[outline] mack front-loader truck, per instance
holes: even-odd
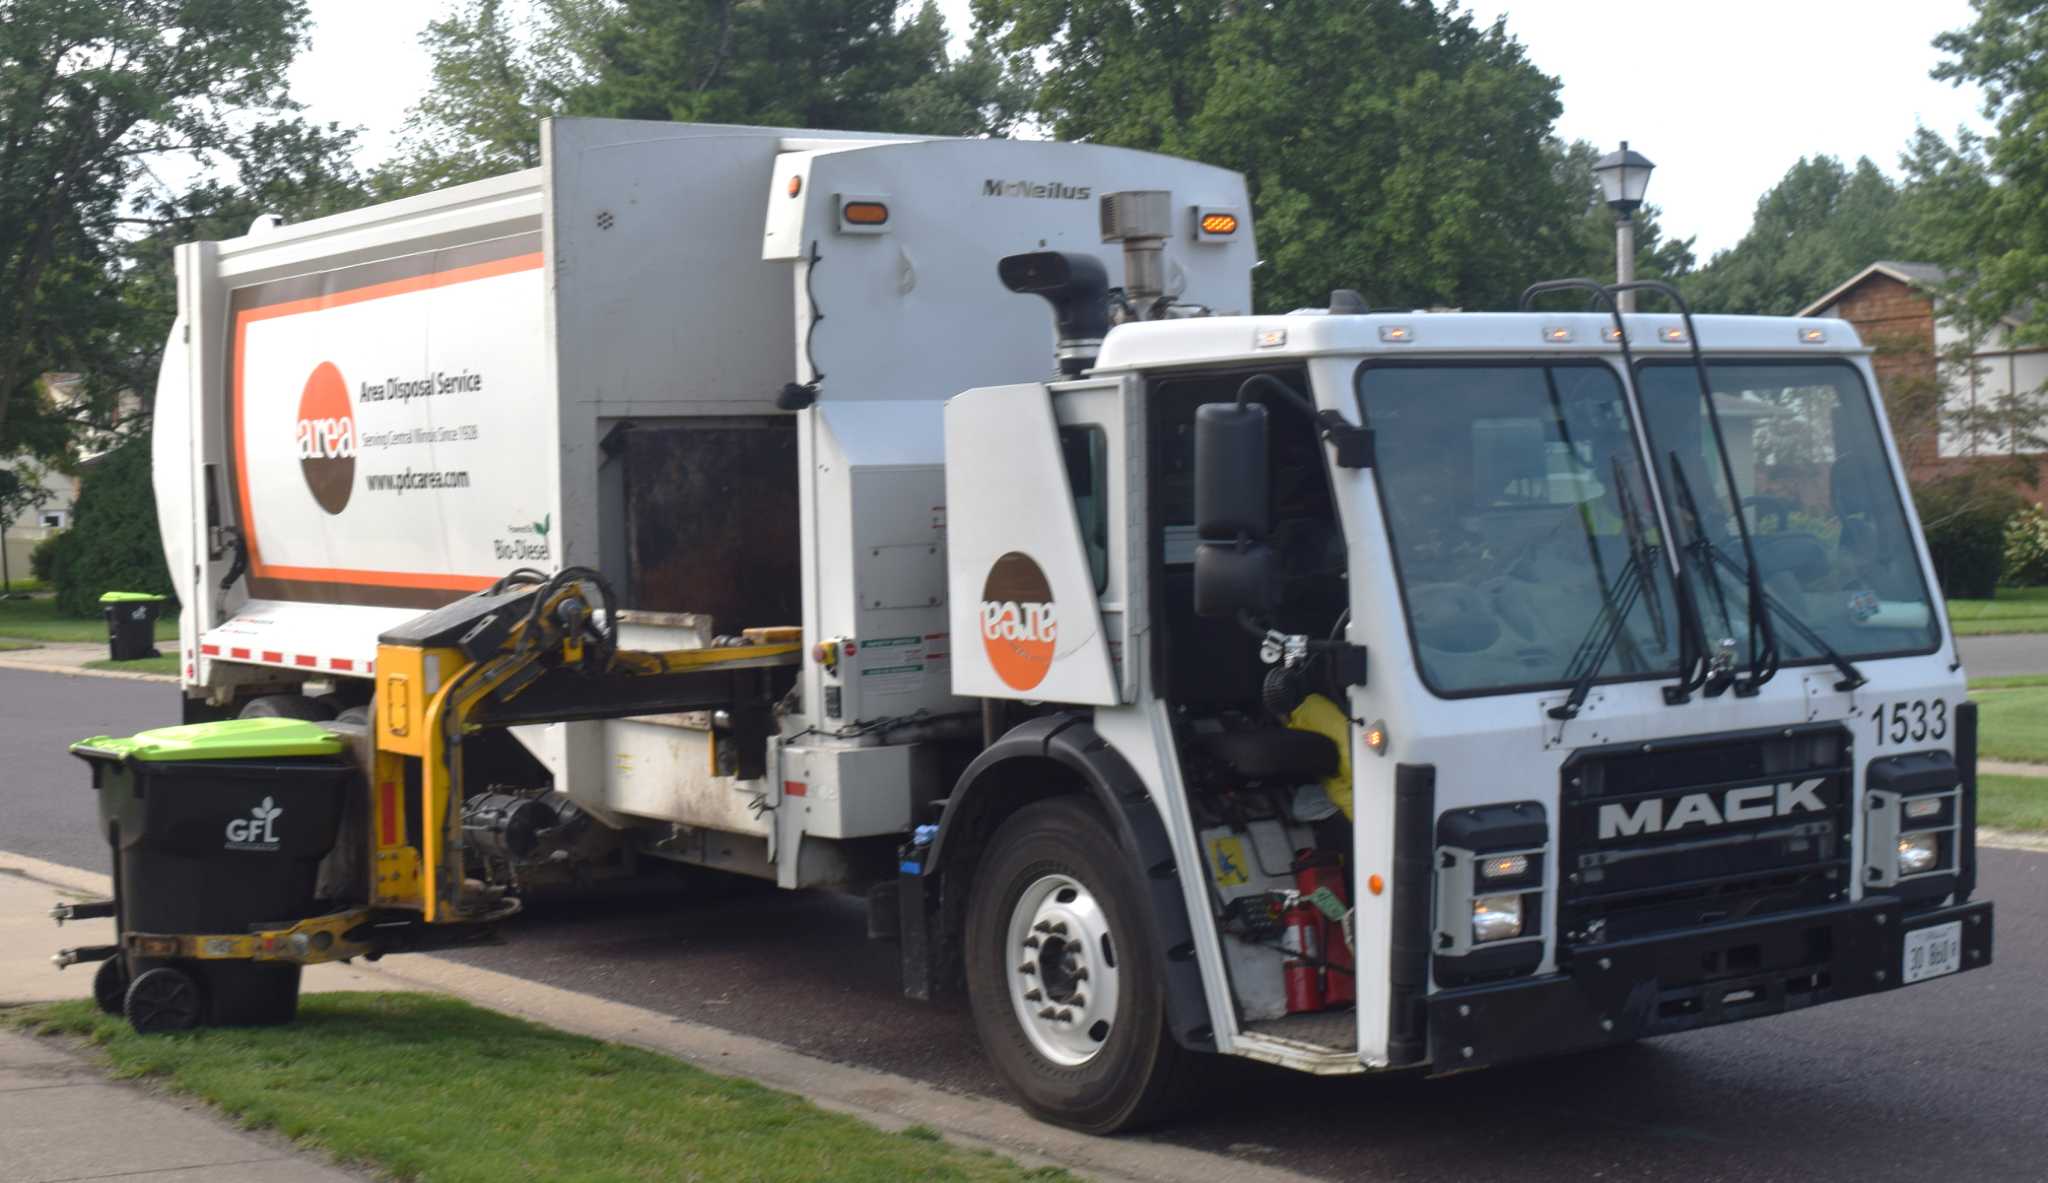
[[[155,398],[155,495],[179,601],[186,722],[245,715],[311,719],[355,738],[362,825],[344,825],[321,882],[337,917],[246,940],[129,937],[163,954],[308,960],[432,945],[407,928],[488,926],[536,886],[669,864],[867,896],[873,932],[896,942],[909,995],[965,991],[988,1056],[1033,1113],[1094,1132],[1158,1119],[1200,1056],[1243,1056],[1313,1073],[1454,1072],[1779,1013],[1983,967],[1991,959],[1991,904],[1974,898],[1975,714],[1864,347],[1840,320],[1626,312],[1595,282],[1537,283],[1514,312],[1378,310],[1350,291],[1289,315],[1250,315],[1256,247],[1244,179],[1224,169],[1107,146],[554,119],[537,169],[177,252],[180,306]]]

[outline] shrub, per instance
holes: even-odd
[[[1966,474],[1930,480],[1913,490],[1938,582],[1948,598],[1992,599],[2005,565],[2006,524],[2022,506],[2022,499],[2002,480]]]
[[[132,436],[94,462],[83,475],[72,528],[56,538],[50,562],[51,581],[56,587],[59,612],[76,616],[99,616],[99,596],[108,591],[132,591],[171,595],[173,590],[163,555],[151,480],[151,448],[147,433]]]
[[[47,586],[53,584],[53,565],[57,556],[58,545],[65,534],[59,532],[38,542],[32,550],[30,557],[31,575],[39,582]]]
[[[2048,509],[2037,503],[2022,508],[2008,520],[2005,531],[2004,569],[2003,582],[2009,585],[2027,587],[2048,585]]]

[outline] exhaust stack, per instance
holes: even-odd
[[[1124,294],[1140,319],[1155,319],[1159,314],[1158,304],[1165,295],[1164,242],[1171,234],[1171,193],[1162,189],[1115,192],[1101,197],[1100,205],[1102,241],[1122,243],[1125,267]]]

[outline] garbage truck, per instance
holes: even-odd
[[[1838,319],[1696,315],[1667,290],[1657,311],[1622,311],[1614,285],[1538,281],[1512,311],[1380,309],[1352,290],[1284,315],[1252,314],[1256,243],[1245,179],[1223,168],[1108,146],[556,118],[543,124],[537,169],[177,251],[179,306],[155,397],[155,495],[179,601],[185,725],[248,716],[310,721],[354,754],[358,784],[320,877],[332,913],[213,946],[123,929],[160,959],[204,953],[300,962],[469,940],[545,883],[634,873],[656,863],[866,896],[871,934],[894,941],[909,996],[964,994],[990,1061],[1032,1113],[1098,1133],[1161,1119],[1204,1056],[1241,1056],[1314,1074],[1468,1070],[1791,1011],[1984,967],[1992,956],[1992,904],[1975,896],[1976,716],[1864,343]],[[221,860],[261,856],[231,836],[254,806],[223,798]]]

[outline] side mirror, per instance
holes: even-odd
[[[1199,617],[1228,617],[1243,612],[1258,614],[1271,610],[1273,595],[1273,555],[1265,540],[1270,528],[1266,407],[1257,402],[1205,404],[1197,408],[1195,430],[1195,505],[1198,540],[1194,566],[1194,610]]]

